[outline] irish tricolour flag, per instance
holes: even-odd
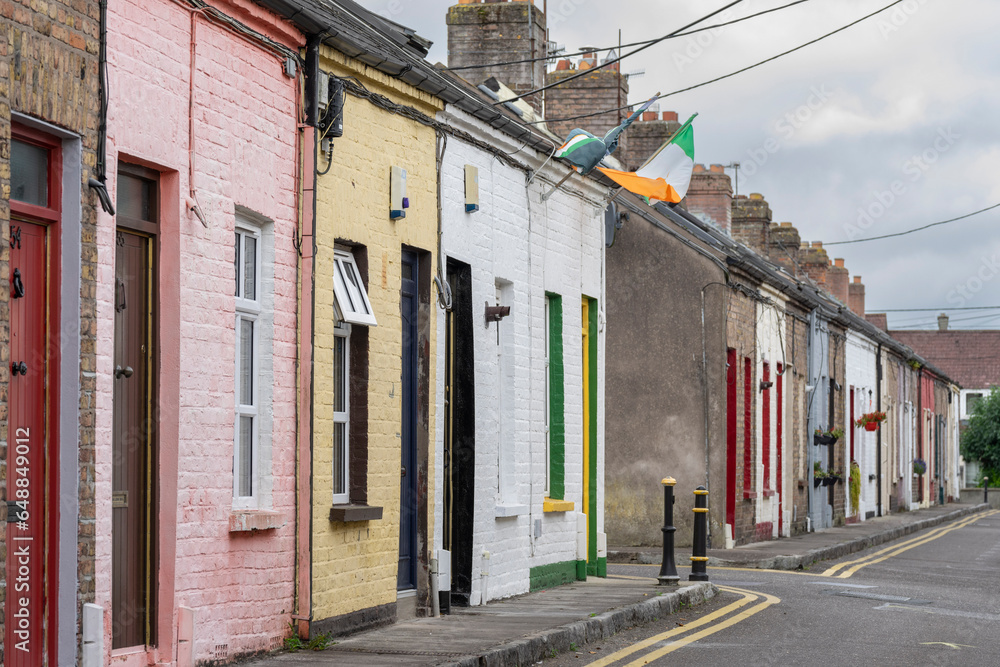
[[[635,172],[626,172],[599,167],[600,171],[629,191],[649,199],[673,203],[679,203],[685,195],[689,185],[694,165],[693,131],[692,122],[698,114],[694,114],[644,165]]]

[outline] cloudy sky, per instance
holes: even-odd
[[[661,110],[675,110],[684,118],[696,111],[696,160],[707,164],[740,162],[739,193],[764,193],[777,221],[793,221],[804,240],[834,242],[898,232],[1000,204],[1000,50],[996,46],[1000,9],[997,0],[906,0],[872,18],[816,44],[733,78],[661,100]],[[832,257],[845,257],[847,267],[866,284],[868,309],[1000,307],[1000,208],[975,217],[900,238],[827,248]],[[632,80],[631,102],[696,84],[750,65],[836,29],[888,4],[892,0],[810,0],[794,7],[700,35],[666,41],[624,61],[624,72],[645,69],[645,75]],[[625,43],[659,37],[726,4],[725,0],[632,0],[610,3],[597,0],[547,0],[551,39],[573,51],[583,46],[617,44],[619,27]],[[435,42],[428,59],[447,63],[446,0],[361,0],[361,4],[413,29]],[[953,328],[1000,328],[999,309],[950,311]],[[931,327],[938,312],[890,314],[890,327]],[[785,4],[789,0],[745,0],[724,14],[723,21]]]

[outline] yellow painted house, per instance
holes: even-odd
[[[443,104],[427,94],[324,45],[320,49],[321,82],[331,77],[335,91],[327,107],[332,117],[343,99],[342,118],[327,117],[327,122],[343,125],[341,138],[326,137],[317,158],[313,366],[311,632],[343,632],[408,616],[429,605],[427,535],[432,531],[430,445],[433,441],[434,334],[437,311],[431,284],[437,239],[435,129],[386,108],[386,103],[404,105],[432,117]],[[340,94],[339,84],[347,78],[356,94]],[[362,90],[378,98],[358,97]]]

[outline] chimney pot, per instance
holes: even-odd
[[[678,116],[677,112],[673,111],[666,111],[662,113],[662,120],[667,121],[678,121]]]
[[[853,279],[854,284],[861,284],[861,276],[854,276]]]
[[[937,318],[939,330],[944,331],[948,330],[949,326],[949,317],[946,313],[941,313]]]
[[[781,222],[780,225],[782,227],[792,227],[794,223],[790,222]]]
[[[845,265],[845,260],[842,258],[837,258],[833,261],[835,261],[835,266],[843,268]]]
[[[723,165],[716,164],[712,164],[711,166],[710,164],[710,171],[714,173],[724,173],[724,169]]]
[[[705,171],[706,171],[704,165],[700,164],[695,164],[693,170],[694,173],[701,173]]]
[[[562,59],[558,61],[557,66],[557,71],[566,71],[572,69],[572,64],[570,60],[566,59]]]
[[[752,200],[760,200],[764,199],[763,195],[759,193],[751,193],[748,197]]]
[[[812,247],[816,249],[822,249],[824,244],[820,241],[815,241],[812,243]]]
[[[643,111],[641,118],[642,121],[653,121],[657,120],[658,114],[654,111]]]

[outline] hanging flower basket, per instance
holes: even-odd
[[[814,444],[819,445],[830,445],[836,443],[838,439],[842,437],[844,433],[842,429],[832,429],[825,431],[818,427],[814,432]]]
[[[918,476],[925,474],[927,469],[927,465],[925,461],[921,459],[915,459],[913,462],[913,473]]]
[[[877,430],[882,422],[886,420],[886,413],[881,411],[872,412],[863,414],[855,423],[856,427],[863,428],[867,431],[873,431]]]

